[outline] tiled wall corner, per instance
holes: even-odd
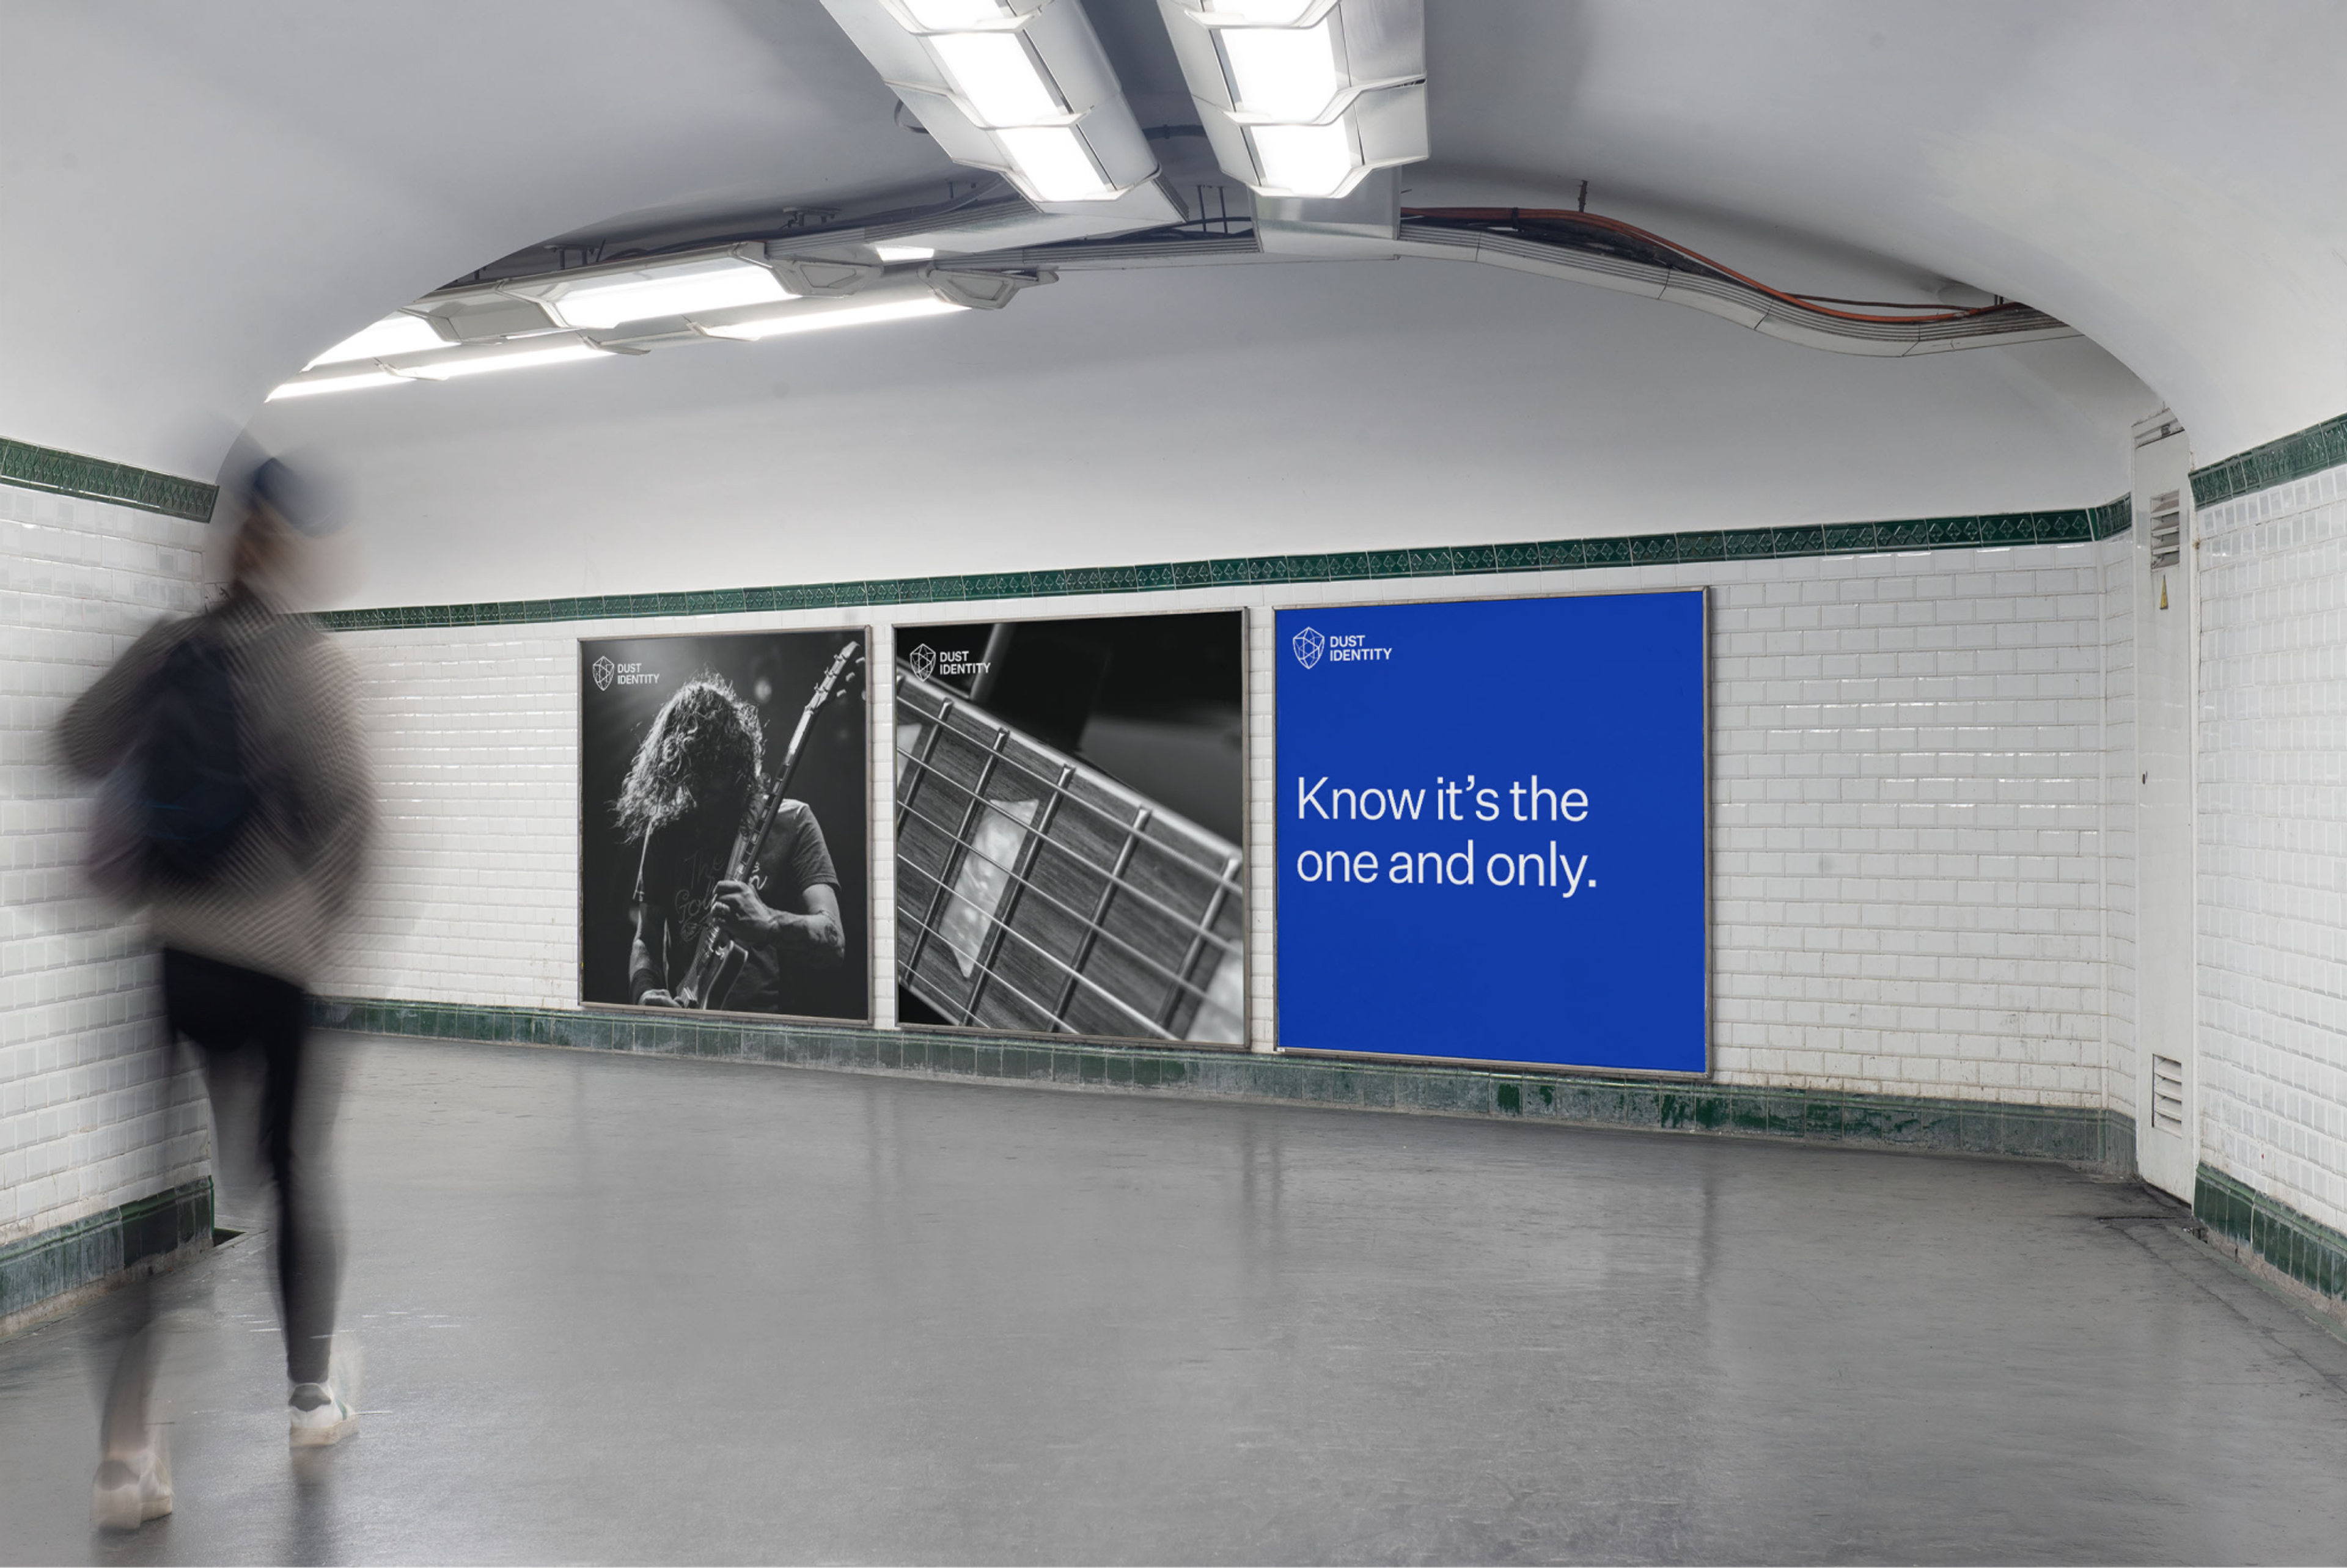
[[[954,619],[1246,608],[1250,629],[1251,1041],[1266,1044],[1274,1022],[1272,606],[1704,586],[1713,591],[1715,1067],[1723,1082],[2101,1108],[2111,1059],[2105,980],[2109,671],[2115,667],[2109,586],[2123,538],[1856,556],[1694,561],[1446,578],[1207,586],[954,605]],[[680,629],[673,620],[343,632],[370,684],[366,711],[394,814],[363,939],[322,990],[346,996],[532,1007],[576,1007],[576,638]],[[694,616],[692,631],[878,622],[875,663],[887,666],[887,627],[938,612],[907,606]],[[893,785],[875,781],[876,819],[886,821]],[[876,733],[874,756],[893,761],[890,740]]]
[[[2213,504],[2198,514],[2200,605],[2198,867],[2201,1159],[2217,1171],[2337,1232],[2347,1227],[2347,472],[2342,466]]]
[[[203,524],[130,507],[0,485],[0,677],[6,701],[0,707],[0,1247],[208,1175],[208,1132],[197,1075],[165,1048],[156,959],[141,927],[90,894],[79,874],[90,792],[55,764],[50,732],[64,706],[155,619],[199,607]]]

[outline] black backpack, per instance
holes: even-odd
[[[239,716],[227,652],[208,627],[199,627],[171,648],[150,687],[149,727],[137,776],[138,818],[152,869],[167,880],[199,884],[211,879],[257,808],[258,799],[248,773],[248,743]]]

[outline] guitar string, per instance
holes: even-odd
[[[981,737],[951,723],[954,713],[978,713],[979,722],[987,725],[986,738],[997,730],[1030,749],[1038,749],[1016,730],[994,721],[959,699],[932,701],[950,701],[952,712],[925,712],[917,702],[906,702],[900,698],[900,706],[907,707],[926,722],[941,726],[944,733],[988,753],[993,750],[990,744],[981,743]],[[999,761],[1104,821],[1121,833],[1131,825],[1104,807],[1071,791],[1055,780],[1012,757],[1006,749],[999,753]],[[1208,881],[1220,883],[1232,893],[1244,896],[1244,889],[1200,862],[1175,857],[1173,863]],[[916,765],[934,769],[934,764],[916,761]],[[928,696],[915,686],[915,696]]]
[[[1064,1018],[1027,993],[998,969],[977,956],[966,953],[947,935],[899,904],[899,919],[908,918],[957,957],[968,957],[976,970],[986,976],[989,982],[1001,986],[1045,1018],[1052,1030],[1072,1034],[1077,1032]],[[998,920],[993,923],[1004,933],[1031,947],[1046,960],[1067,971],[1071,978],[1099,993],[1102,999],[1140,1025],[1147,1036],[1172,1041],[1176,1038],[1090,979],[1070,968],[1020,932]],[[907,978],[907,984],[918,992],[917,975]],[[969,1001],[952,1004],[965,1012],[969,1011]],[[933,1006],[944,1004],[948,998],[930,999]],[[912,868],[921,875],[928,875],[918,867]],[[969,1000],[976,1000],[975,989]]]
[[[1130,941],[1109,929],[968,841],[949,832],[926,815],[914,812],[919,820],[938,830],[949,845],[945,864],[952,866],[951,848],[958,848],[1002,872],[1027,891],[1054,906],[1084,928],[1123,948],[1133,958],[1156,971],[1169,984],[1203,999],[1209,996],[1205,988],[1189,980]],[[1185,938],[1202,937],[1217,945],[1225,959],[1235,959],[1239,950],[1194,923],[1181,934]],[[899,864],[943,888],[943,874],[906,858],[900,850]],[[989,916],[995,924],[1007,924],[998,916]]]
[[[1023,876],[1013,867],[995,859],[954,828],[949,827],[913,805],[911,797],[920,782],[917,779],[899,800],[899,810],[927,825],[952,844],[992,866],[1089,928],[1094,928],[1143,960],[1159,968],[1178,984],[1187,984],[1131,943]],[[1182,927],[1185,936],[1195,932],[1227,956],[1235,956],[1240,950],[1238,944],[1210,930],[1199,916],[1180,911],[1163,903],[1138,886],[1114,873],[1078,860],[1081,869],[1126,891]],[[931,769],[931,775],[975,800],[997,809],[1006,802],[979,798],[971,788]],[[1065,844],[1044,835],[1042,842],[1073,859],[1078,858]]]

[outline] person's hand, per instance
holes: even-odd
[[[651,1007],[675,1008],[679,1005],[670,991],[663,989],[654,989],[646,991],[639,999],[639,1005]]]
[[[745,945],[771,945],[780,923],[775,914],[749,884],[733,880],[720,880],[712,888],[712,916],[730,938]]]

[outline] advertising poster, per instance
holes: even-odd
[[[1235,1046],[1243,1042],[1244,617],[1225,612],[906,626],[897,628],[897,945],[901,1023]]]
[[[1707,1071],[1706,723],[1704,595],[1692,591],[1278,610],[1276,809],[1278,1039],[1283,1048],[1682,1073]]]
[[[586,1003],[867,1020],[868,957],[866,632],[822,630],[581,641],[581,998]]]

